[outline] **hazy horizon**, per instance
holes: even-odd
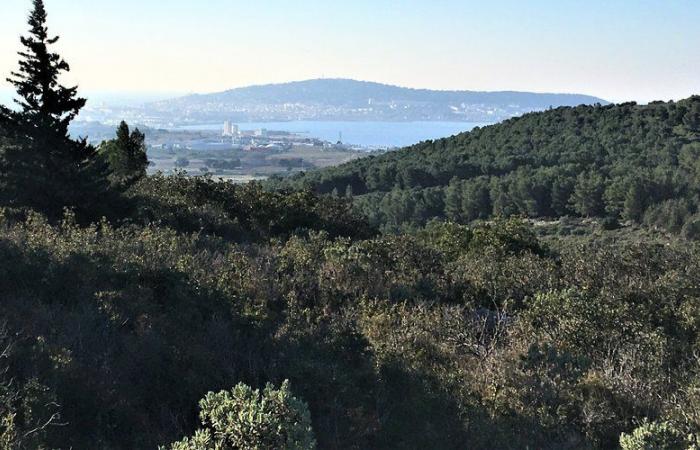
[[[83,92],[209,93],[247,86],[322,78],[350,78],[406,87],[445,90],[549,92],[593,95],[613,102],[682,99],[700,91],[700,31],[695,25],[700,17],[700,4],[686,0],[593,2],[538,0],[524,4],[515,0],[501,0],[492,3],[412,0],[405,2],[364,0],[340,4],[311,0],[297,2],[292,6],[279,0],[270,0],[255,3],[215,0],[196,5],[186,0],[140,2],[136,0],[46,0],[50,33],[62,36],[56,48],[73,67],[66,82],[78,84]],[[26,33],[26,16],[31,3],[27,0],[3,0],[3,14],[0,18],[0,66],[3,78],[15,69],[20,35]],[[3,80],[0,89],[9,87]]]

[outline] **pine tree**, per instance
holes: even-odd
[[[463,221],[470,222],[479,219],[486,219],[491,215],[492,209],[489,186],[487,181],[483,179],[476,179],[465,185],[466,189],[463,191],[462,206]]]
[[[642,183],[638,181],[634,181],[630,187],[625,197],[623,211],[623,217],[628,220],[631,220],[636,222],[640,222],[644,211],[647,198],[647,194]]]
[[[47,137],[68,139],[68,127],[71,122],[85,105],[86,100],[77,96],[77,87],[68,88],[59,84],[58,79],[62,72],[68,72],[71,68],[58,54],[49,52],[49,45],[53,45],[58,41],[59,37],[49,37],[46,25],[47,14],[42,0],[33,0],[34,8],[29,17],[28,23],[30,27],[29,36],[20,38],[22,45],[27,49],[18,53],[22,58],[19,63],[19,72],[12,72],[12,78],[7,79],[16,89],[21,99],[15,101],[20,105],[25,119],[31,119],[37,124],[44,126]],[[49,135],[50,130],[54,136]]]
[[[602,215],[605,211],[605,205],[603,199],[603,194],[605,190],[605,186],[603,177],[595,171],[585,173],[581,173],[577,178],[573,193],[570,200],[570,204],[573,210],[582,216],[589,217]]]
[[[462,183],[454,176],[446,189],[445,196],[445,215],[450,221],[460,222],[462,217]]]
[[[683,118],[683,123],[688,130],[692,133],[696,133],[700,132],[700,104],[696,100]],[[695,96],[694,99],[698,99]]]
[[[89,208],[104,192],[104,176],[93,162],[97,151],[84,139],[72,140],[69,135],[68,127],[87,101],[77,96],[77,87],[65,87],[59,83],[59,77],[70,70],[69,66],[58,54],[51,52],[49,47],[58,41],[58,37],[50,37],[46,24],[47,14],[42,0],[34,0],[28,23],[30,28],[28,36],[20,38],[24,49],[20,53],[19,70],[11,73],[11,78],[6,79],[17,89],[19,111],[2,110],[1,114],[8,139],[12,144],[6,143],[0,153],[0,185],[2,189],[2,203],[14,206],[29,207],[42,211],[50,217],[60,215],[64,207]]]
[[[559,176],[552,182],[551,197],[551,208],[556,216],[563,216],[569,214],[570,210],[569,201],[572,195],[574,188],[572,181],[565,177]]]
[[[148,161],[145,140],[145,135],[137,129],[130,131],[128,124],[122,121],[117,130],[116,139],[104,142],[99,148],[99,152],[106,160],[110,168],[112,180],[123,188],[127,187],[145,176],[148,165]]]

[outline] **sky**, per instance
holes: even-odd
[[[50,32],[62,36],[56,48],[71,65],[72,71],[64,80],[68,84],[79,84],[83,92],[143,92],[166,96],[171,93],[214,92],[242,86],[319,78],[350,78],[418,88],[461,90],[511,90],[592,94],[613,102],[682,99],[700,91],[700,1],[692,0],[208,0],[46,0]],[[0,0],[0,75],[3,80],[16,66],[19,35],[25,32],[30,0]],[[10,85],[0,82],[0,92]]]

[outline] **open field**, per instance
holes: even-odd
[[[182,170],[193,176],[208,174],[225,179],[231,179],[242,182],[258,179],[264,179],[276,174],[286,174],[318,168],[333,167],[366,156],[366,152],[319,146],[295,146],[289,149],[277,150],[271,149],[248,151],[233,148],[220,150],[177,148],[173,147],[166,149],[149,148],[150,173],[162,172],[167,174]]]

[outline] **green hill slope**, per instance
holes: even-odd
[[[561,108],[533,114],[449,138],[419,144],[393,153],[367,158],[337,167],[272,182],[275,186],[294,187],[310,187],[321,193],[355,194],[357,204],[377,225],[392,226],[421,224],[436,216],[462,222],[499,215],[521,214],[531,217],[584,216],[591,217],[613,217],[660,225],[675,231],[691,220],[697,209],[700,144],[700,96],[675,103],[655,103],[644,106],[633,104]]]

